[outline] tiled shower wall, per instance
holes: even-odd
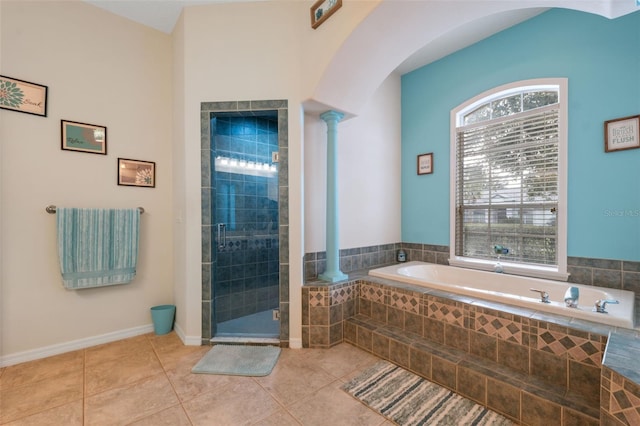
[[[214,307],[216,322],[226,321],[270,309],[278,308],[279,241],[278,236],[278,186],[277,175],[256,175],[226,172],[215,170],[212,186],[217,191],[213,207],[215,212],[214,221],[226,224],[225,246],[215,250],[219,243],[216,226],[212,227],[214,247],[217,257],[213,283],[214,297]],[[214,141],[212,155],[242,161],[272,164],[272,153],[278,151],[278,138],[277,115],[273,112],[272,117],[252,116],[218,116],[212,120],[211,136]]]
[[[275,111],[277,116],[279,162],[278,169],[278,239],[279,243],[278,264],[279,271],[278,286],[278,304],[280,312],[280,344],[287,348],[289,340],[289,266],[288,159],[288,102],[284,100],[258,100],[256,101],[201,102],[201,159],[202,245],[202,343],[206,345],[215,334],[216,324],[214,306],[215,290],[214,286],[216,270],[214,260],[215,253],[214,228],[214,215],[215,193],[211,179],[214,168],[215,158],[211,139],[212,131],[211,127],[212,119],[221,113],[227,114],[234,113],[238,116],[261,116],[266,111]],[[251,241],[252,246],[268,245],[266,238],[261,241]],[[267,298],[271,297],[271,293],[267,289]],[[271,262],[271,269],[276,265]],[[239,243],[240,251],[243,243]],[[247,247],[251,244],[247,241]]]

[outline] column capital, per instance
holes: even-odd
[[[331,121],[339,122],[344,116],[344,114],[333,110],[329,110],[321,114],[320,117],[323,120],[328,123]]]

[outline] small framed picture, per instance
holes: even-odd
[[[103,126],[85,123],[61,120],[61,150],[77,151],[105,155],[107,154],[107,128]]]
[[[640,138],[639,134],[640,126],[640,115],[632,116],[605,121],[605,152],[609,152],[629,149],[640,148]]]
[[[420,175],[429,174],[433,173],[433,153],[428,153],[424,154],[417,155],[417,174]]]
[[[143,161],[130,159],[118,158],[118,185],[155,188],[155,162]]]
[[[342,6],[342,0],[317,0],[312,6],[310,10],[311,14],[311,25],[314,30],[325,21],[333,14]]]
[[[47,115],[47,86],[42,85],[0,75],[0,108],[10,110],[46,117]]]

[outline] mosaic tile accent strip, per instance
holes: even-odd
[[[309,307],[324,307],[329,306],[328,302],[327,291],[323,289],[324,290],[309,290]]]
[[[354,299],[356,291],[357,285],[350,285],[345,287],[339,288],[330,292],[331,298],[330,302],[332,306],[340,304]]]
[[[599,366],[602,359],[602,343],[589,340],[581,337],[568,335],[561,332],[539,328],[538,330],[537,349],[552,353],[557,356],[563,356],[567,355],[572,359],[592,365]]]
[[[427,314],[428,317],[462,327],[464,327],[464,309],[445,303],[433,301],[428,301]]]
[[[624,385],[626,381],[612,380],[609,396],[609,410],[611,414],[621,421],[628,425],[640,425],[640,397],[626,389]],[[613,376],[617,376],[615,372]]]
[[[418,314],[420,313],[420,294],[409,294],[396,291],[390,291],[390,306],[410,312]]]
[[[475,331],[486,334],[490,336],[496,336],[500,339],[521,344],[523,341],[523,335],[522,324],[509,319],[501,318],[488,314],[477,312],[475,314]]]
[[[368,300],[374,302],[385,304],[385,293],[384,289],[378,286],[374,286],[366,284],[362,284],[360,287],[360,295],[363,299]]]

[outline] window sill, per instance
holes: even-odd
[[[500,259],[500,263],[503,269],[503,273],[508,274],[553,280],[560,281],[567,281],[570,274],[553,267],[547,267],[536,265],[530,265],[510,263]],[[449,264],[452,266],[488,271],[493,272],[497,261],[492,261],[460,257],[453,257],[449,259]]]

